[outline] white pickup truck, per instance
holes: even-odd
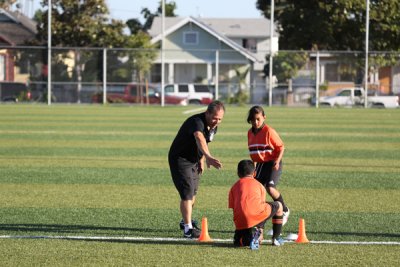
[[[364,105],[364,99],[365,101],[364,93],[364,89],[356,87],[357,88],[344,88],[336,90],[335,93],[336,94],[325,96],[320,97],[319,102],[320,106],[328,106],[332,107],[337,106],[345,106]],[[395,108],[399,107],[399,96],[381,96],[367,95],[368,107]]]

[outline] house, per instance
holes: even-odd
[[[319,85],[326,85],[327,95],[339,88],[352,87],[364,87],[364,79],[363,74],[364,70],[364,66],[360,67],[364,62],[364,54],[361,58],[357,56],[344,52],[332,52],[326,51],[318,53],[319,61],[319,74]],[[393,65],[395,66],[372,67],[374,55],[370,55],[369,66],[371,68],[368,77],[368,81],[370,93],[390,95],[392,94],[399,95],[400,93],[400,66]],[[313,52],[309,56],[316,61],[317,53]],[[354,63],[357,61],[362,63],[358,66]]]
[[[0,81],[8,81],[15,82],[13,81],[25,82],[28,76],[27,70],[16,67],[14,60],[14,54],[15,50],[9,48],[23,45],[25,41],[33,39],[36,33],[36,26],[35,22],[21,13],[2,9],[0,9]]]
[[[249,71],[245,81],[245,85],[264,84],[263,71],[266,56],[270,50],[269,20],[264,18],[248,19],[206,18],[183,17],[165,17],[165,31],[164,58],[166,83],[198,83],[219,85],[220,89],[239,86],[235,69],[244,73],[248,67]],[[156,17],[149,32],[153,44],[160,44],[162,37],[161,17]],[[152,82],[161,82],[161,56],[156,60],[151,79]],[[278,38],[274,37],[273,42],[274,51],[278,51]],[[265,85],[260,89],[265,91]]]

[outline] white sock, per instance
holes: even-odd
[[[186,233],[189,229],[193,229],[192,223],[188,223],[190,224],[185,224],[184,226],[184,230]]]

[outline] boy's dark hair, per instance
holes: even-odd
[[[249,110],[248,114],[247,121],[250,124],[253,119],[255,115],[261,113],[264,117],[265,115],[264,109],[260,106],[254,106]]]
[[[255,169],[254,164],[251,160],[242,160],[238,163],[237,172],[239,177],[243,177],[251,175],[253,175]]]

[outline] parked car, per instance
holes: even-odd
[[[343,106],[364,105],[365,94],[363,88],[355,87],[357,88],[344,88],[336,90],[334,95],[328,96],[324,96],[320,97],[319,102],[321,106]],[[368,106],[372,107],[376,107],[395,108],[399,107],[399,96],[378,96],[372,95],[374,96],[367,96]]]
[[[132,83],[125,86],[116,85],[107,87],[106,99],[108,103],[147,103],[146,86],[135,83]],[[148,89],[148,98],[149,104],[161,104],[161,95],[158,88],[153,85],[149,85],[147,91]],[[164,95],[164,104],[179,105],[186,106],[188,103],[187,98],[183,97],[171,95]],[[94,94],[92,98],[93,103],[103,103],[103,92],[99,92]]]
[[[17,82],[7,82],[3,81],[5,82],[0,82],[0,100],[6,102],[18,102],[18,97],[22,95],[21,94],[25,93],[26,94],[28,99],[32,98],[31,97],[30,93],[27,88],[26,84]]]
[[[174,96],[183,97],[187,99],[189,104],[199,104],[206,105],[210,104],[213,100],[213,95],[211,89],[208,85],[200,84],[167,84],[164,88],[165,95],[170,96]]]

